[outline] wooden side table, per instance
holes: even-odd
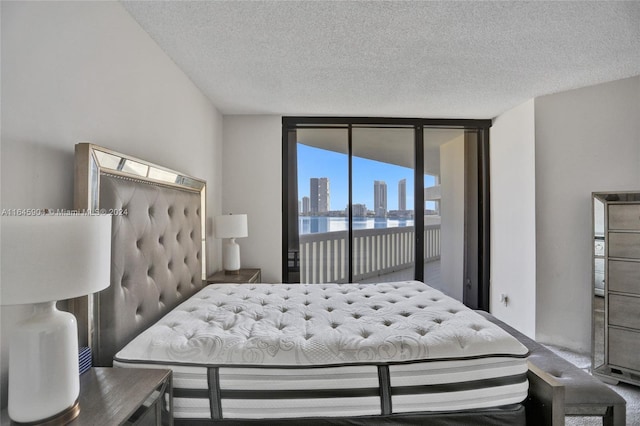
[[[212,275],[207,278],[207,284],[224,283],[231,283],[235,284],[244,283],[257,283],[261,282],[261,269],[240,269],[239,274],[227,274],[226,275],[224,271],[220,271]]]
[[[80,376],[80,391],[79,398],[80,412],[78,417],[67,425],[72,426],[103,426],[126,425],[166,425],[173,426],[173,404],[172,371],[167,369],[110,368],[94,367]],[[15,423],[10,422],[6,408],[2,413],[2,425]]]

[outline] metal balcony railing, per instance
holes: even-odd
[[[355,282],[368,278],[393,272],[412,267],[415,259],[414,238],[414,227],[396,227],[392,228],[363,229],[353,231],[353,250],[354,256],[353,269]],[[299,257],[300,283],[319,283],[334,282],[343,283],[348,281],[348,232],[344,231],[300,235]],[[440,225],[427,225],[424,231],[424,251],[425,263],[436,260],[440,258]]]

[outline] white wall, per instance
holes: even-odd
[[[536,168],[536,192],[537,290],[536,337],[541,341],[560,345],[584,352],[590,351],[591,261],[592,250],[590,205],[592,191],[640,190],[640,76],[542,97],[535,100]]]
[[[224,116],[223,178],[222,201],[224,213],[244,213],[248,215],[249,237],[236,240],[241,248],[241,263],[243,267],[252,267],[261,268],[263,282],[282,282],[282,158],[282,116]]]
[[[208,184],[208,217],[220,213],[222,169],[222,117],[210,102],[160,49],[117,2],[2,2],[2,34],[1,65],[2,100],[1,159],[2,208],[73,208],[73,163],[75,142],[89,141],[205,179]],[[8,334],[15,322],[24,317],[29,308],[5,307],[1,313],[2,406],[6,406],[6,394]],[[209,238],[209,271],[218,270],[220,263],[219,242]]]
[[[464,261],[465,181],[465,154],[464,133],[460,131],[460,136],[445,144],[441,145],[440,150],[441,220],[441,257],[440,262],[442,282],[442,292],[458,300],[463,301]]]
[[[491,288],[490,301],[491,311],[494,315],[530,337],[535,337],[536,303],[536,239],[535,208],[535,128],[534,101],[531,100],[504,113],[495,119],[490,130],[490,162],[491,248]],[[509,300],[506,306],[500,302],[500,294],[506,294]]]

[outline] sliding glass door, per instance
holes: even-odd
[[[348,235],[349,158],[348,147],[348,128],[303,128],[297,130],[295,145],[297,156],[297,214],[292,214],[292,220],[297,223],[297,254],[297,267],[299,271],[299,281],[304,283],[349,282],[349,262],[350,242]]]
[[[403,119],[298,118],[285,116],[283,123],[283,281],[318,284],[329,282],[365,282],[369,283],[418,279],[476,308],[484,307],[484,292],[488,293],[487,244],[488,230],[481,226],[488,215],[488,205],[480,202],[489,198],[483,183],[488,169],[481,144],[485,142],[489,122]]]
[[[352,234],[351,243],[353,247],[353,282],[379,282],[392,280],[415,279],[415,228],[414,224],[415,130],[412,126],[406,127],[376,127],[359,125],[352,128],[352,159],[351,163],[352,185]]]

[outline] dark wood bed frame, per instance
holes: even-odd
[[[91,300],[87,298],[75,300],[70,309],[78,316],[81,343],[91,346],[94,354],[94,366],[111,366],[114,354],[138,334],[206,285],[206,269],[203,265],[205,257],[205,181],[88,143],[76,144],[75,179],[75,208],[81,210],[102,211],[113,214],[113,225],[111,286]],[[564,425],[565,405],[565,385],[552,375],[530,362],[529,374],[530,390],[526,403],[527,424],[542,425]]]

